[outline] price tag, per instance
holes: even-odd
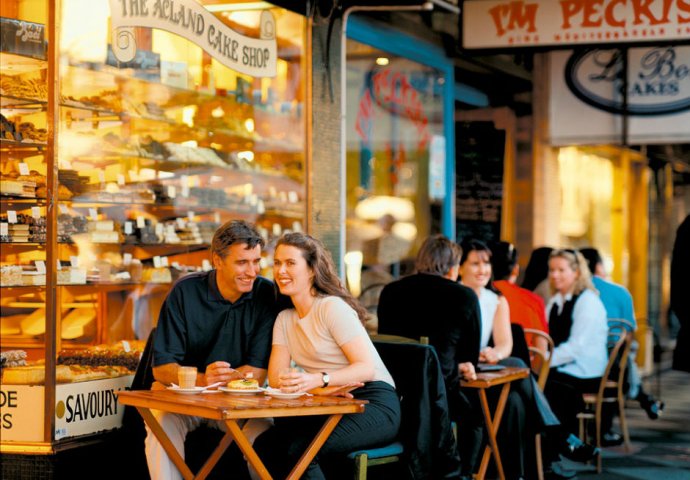
[[[161,268],[161,257],[159,256],[154,256],[153,259],[153,263],[155,268]]]
[[[186,198],[189,196],[189,180],[187,175],[181,175],[180,178],[181,195]]]
[[[17,222],[17,212],[13,210],[8,210],[7,213],[8,223],[12,224],[16,224]]]
[[[126,183],[124,174],[117,174],[117,181],[118,185],[124,186],[125,184]]]
[[[37,271],[38,274],[45,274],[46,272],[46,267],[45,262],[41,260],[37,260],[36,262],[35,260],[35,264]]]
[[[258,204],[258,196],[257,194],[253,194],[249,196],[249,203],[250,205],[255,206]]]
[[[68,209],[66,205],[64,204],[59,204],[58,208],[59,208],[60,213],[65,214],[69,213],[68,212]]]
[[[133,232],[133,222],[129,221],[126,221],[124,225],[124,234],[127,235],[131,235]]]
[[[195,213],[193,211],[189,211],[187,215],[188,218],[190,222],[193,222],[194,220]]]
[[[272,226],[272,234],[277,237],[278,236],[280,236],[282,232],[282,229],[280,225],[276,223],[275,222]]]
[[[211,264],[208,259],[204,259],[202,262],[202,270],[205,271],[210,271],[212,268]]]
[[[99,169],[97,172],[97,175],[100,183],[105,183],[105,173],[103,170]]]
[[[124,253],[123,256],[123,265],[125,266],[129,266],[131,263],[133,258],[131,253]]]
[[[162,257],[161,258],[161,266],[164,267],[168,267],[169,265],[168,257],[164,256]]]
[[[292,226],[292,230],[296,232],[301,232],[302,230],[302,226],[300,222],[299,221],[295,221]]]
[[[288,201],[291,203],[297,203],[299,199],[297,192],[293,191],[289,191],[291,192],[288,192]]]
[[[37,219],[41,217],[40,208],[41,207],[33,206],[35,207],[31,207],[31,213],[32,217]]]
[[[171,266],[176,269],[181,270],[181,268],[179,262],[175,261],[171,263]]]
[[[8,223],[4,222],[0,223],[0,235],[7,236],[9,235],[9,227]]]
[[[265,204],[263,200],[259,200],[257,204],[257,212],[259,215],[263,215],[265,212]]]
[[[157,236],[162,236],[163,234],[164,229],[163,228],[163,224],[159,223],[158,222],[155,226],[155,232]]]
[[[173,185],[169,185],[167,189],[168,193],[168,197],[172,199],[176,197],[176,187]]]
[[[214,222],[217,223],[221,223],[221,219],[220,214],[219,212],[215,212],[214,215]]]
[[[89,208],[89,215],[92,220],[97,220],[98,216],[97,209],[95,208]]]
[[[61,271],[62,269],[62,265],[60,260],[58,259],[56,262],[56,267],[57,271]]]
[[[124,340],[120,341],[122,342],[123,350],[127,353],[129,353],[131,351],[131,347],[128,341]]]
[[[30,174],[30,170],[29,169],[28,164],[24,163],[25,162],[20,162],[18,166],[19,166],[19,171],[20,175],[28,175]]]
[[[169,223],[165,225],[165,232],[166,236],[170,236],[171,237],[175,236],[175,225],[171,223]]]
[[[77,256],[70,256],[70,264],[73,268],[77,268],[79,265],[79,257]]]
[[[141,228],[140,229],[145,227],[145,218],[141,216],[138,216],[136,219],[136,224],[137,228]]]
[[[179,229],[184,229],[186,225],[186,222],[184,218],[180,217],[179,217],[175,219]]]

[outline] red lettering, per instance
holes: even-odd
[[[681,12],[690,13],[690,0],[677,0],[677,8],[679,12],[677,16],[679,25],[680,24],[690,23],[690,16],[685,17],[681,16]]]
[[[505,34],[507,30],[502,26],[502,18],[509,10],[509,6],[505,5],[498,5],[490,9],[489,12],[496,28],[496,32],[499,37]]]
[[[567,29],[573,28],[570,22],[572,17],[581,11],[583,7],[583,3],[578,0],[561,0],[561,5],[563,21],[562,28]]]
[[[514,30],[518,28],[526,29],[529,33],[536,31],[536,15],[538,8],[538,4],[527,4],[522,1],[513,1],[506,5],[498,5],[488,10],[491,16],[498,36],[502,36],[510,30]],[[504,21],[507,16],[507,25]]]
[[[642,17],[646,17],[649,21],[649,25],[656,25],[664,22],[664,19],[657,19],[653,14],[650,9],[651,4],[656,0],[633,0],[632,3],[634,15],[634,19],[633,24],[638,25],[646,23]]]
[[[625,5],[626,0],[613,0],[606,6],[605,15],[605,20],[608,25],[616,27],[625,27],[625,20],[617,20],[614,15],[614,11],[615,7],[621,4]]]
[[[584,7],[584,17],[581,26],[584,27],[597,27],[601,26],[602,22],[601,13],[600,7],[603,7],[603,0],[586,0]],[[597,18],[595,21],[592,17],[596,14]]]

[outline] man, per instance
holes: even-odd
[[[670,300],[672,312],[677,316],[680,326],[677,336],[677,340],[673,360],[673,369],[690,372],[690,295],[688,295],[687,276],[690,269],[690,215],[687,215],[678,228],[672,254],[671,267],[671,296]]]
[[[518,263],[518,251],[510,242],[498,241],[491,246],[492,253],[491,261],[494,278],[494,286],[505,296],[510,308],[510,324],[517,324],[525,328],[538,329],[548,334],[548,325],[546,319],[544,302],[540,296],[515,284],[521,270]],[[545,350],[547,346],[545,340],[538,338],[534,342],[536,346]]]
[[[606,280],[606,272],[600,253],[594,247],[579,249],[587,261],[592,277],[593,284],[598,291],[607,313],[608,319],[623,319],[631,323],[636,330],[636,322],[632,297],[630,293],[625,287]],[[637,349],[637,342],[633,342],[628,363],[629,367],[627,377],[629,385],[627,394],[628,398],[637,400],[645,411],[650,419],[657,419],[662,412],[664,406],[663,402],[656,401],[652,395],[644,391],[635,360]],[[603,433],[602,441],[604,445],[617,445],[623,442],[622,437],[617,433],[610,431],[612,415],[605,415]]]
[[[272,330],[279,308],[273,283],[259,276],[261,253],[264,241],[254,227],[243,221],[230,221],[216,230],[211,247],[213,270],[184,277],[173,286],[162,307],[154,337],[153,375],[156,381],[166,385],[178,382],[177,372],[180,366],[194,366],[198,368],[196,384],[202,386],[252,375],[261,384],[265,379],[271,346]],[[146,455],[152,479],[179,479],[181,475],[167,455],[158,440],[147,427]],[[154,411],[155,416],[178,450],[184,453],[184,443],[187,433],[199,427],[204,422],[201,418]],[[256,438],[268,425],[249,420],[244,428],[250,439]],[[217,428],[224,429],[222,422],[211,422]]]

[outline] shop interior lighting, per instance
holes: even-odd
[[[386,57],[378,57],[375,62],[376,62],[377,65],[382,66],[387,66],[389,63],[389,59]]]
[[[194,118],[196,113],[197,107],[195,105],[183,107],[182,112],[182,123],[183,123],[190,127],[194,127]]]
[[[211,114],[213,118],[222,118],[225,114],[225,112],[222,107],[218,106],[212,110]]]
[[[254,154],[253,152],[248,150],[249,151],[241,151],[237,153],[238,158],[242,159],[248,162],[253,162],[254,158]]]
[[[249,133],[253,133],[255,129],[255,124],[253,119],[251,118],[249,118],[244,121],[245,130],[246,129]]]

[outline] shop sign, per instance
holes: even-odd
[[[181,36],[194,43],[224,65],[238,72],[256,77],[272,77],[276,76],[277,54],[277,45],[275,31],[275,20],[268,10],[262,11],[260,19],[260,38],[247,37],[236,32],[225,25],[214,15],[194,0],[109,0],[113,33],[113,53],[120,62],[129,62],[134,58],[137,50],[133,27],[142,27],[162,29]]]
[[[123,407],[118,404],[116,395],[118,391],[129,388],[133,379],[133,374],[121,377],[83,382],[60,384],[56,385],[55,432],[55,440],[117,428],[122,424]],[[4,442],[41,442],[44,438],[44,400],[45,386],[15,385],[3,384],[0,389],[0,415],[1,437]]]
[[[690,0],[528,0],[524,1],[504,0],[466,0],[463,5],[463,47],[469,49],[513,47],[531,47],[551,45],[602,44],[660,41],[670,41],[690,38]]]
[[[623,53],[619,50],[588,50],[583,52],[559,51],[549,53],[550,83],[550,114],[551,144],[556,145],[610,143],[622,143],[623,115],[627,116],[627,144],[690,142],[690,46],[662,47],[632,48],[628,50],[627,101],[623,99],[624,77]]]
[[[619,50],[590,50],[572,55],[566,65],[565,78],[570,91],[583,102],[610,113],[634,115],[656,115],[686,111],[690,108],[690,62],[678,57],[678,49],[673,47],[662,47],[646,50],[634,50],[629,57],[629,68],[634,75],[629,75],[628,98],[625,103],[621,92],[623,88],[624,63],[623,52]]]
[[[46,59],[46,53],[47,47],[44,39],[45,35],[45,26],[41,24],[33,23],[15,19],[0,17],[0,51],[22,55],[40,59]]]

